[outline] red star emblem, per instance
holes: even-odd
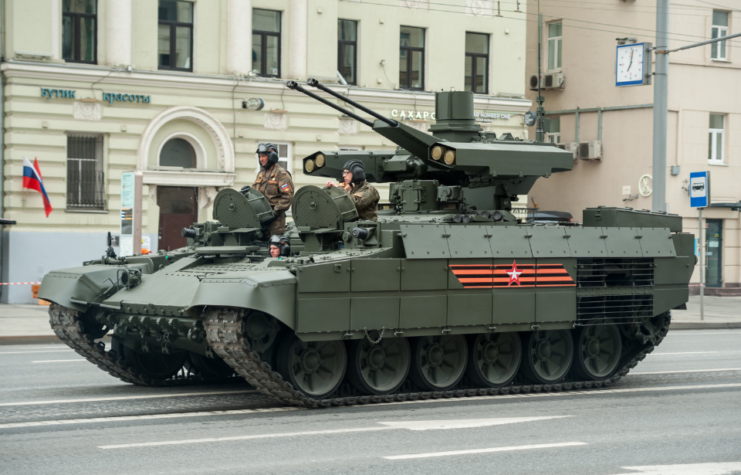
[[[519,270],[518,269],[516,265],[516,261],[513,261],[513,266],[511,270],[506,272],[509,275],[510,279],[508,285],[509,286],[511,286],[515,282],[518,286],[522,285],[520,283],[520,276],[523,272]]]

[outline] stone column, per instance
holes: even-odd
[[[106,64],[111,65],[126,66],[131,65],[132,35],[132,9],[131,0],[107,0],[106,7]]]
[[[228,16],[227,23],[227,74],[232,74],[235,72],[246,74],[252,69],[252,11],[251,0],[228,0],[227,5],[227,12]]]
[[[308,0],[290,0],[289,16],[289,36],[290,34],[289,49],[288,78],[293,79],[306,79],[307,75],[307,56],[308,26]]]

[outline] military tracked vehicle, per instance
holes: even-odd
[[[670,310],[683,307],[688,299],[688,285],[695,263],[692,234],[682,233],[680,216],[621,208],[596,207],[584,210],[582,225],[527,224],[514,213],[512,202],[529,191],[537,179],[572,169],[572,155],[554,146],[481,131],[474,119],[471,92],[436,93],[436,123],[427,134],[371,111],[315,81],[308,82],[323,93],[321,97],[293,82],[288,86],[346,114],[399,146],[394,152],[321,150],[303,159],[304,174],[338,180],[348,159],[363,161],[369,183],[390,183],[390,202],[381,206],[377,221],[361,221],[350,197],[336,187],[305,186],[296,192],[292,208],[294,222],[289,229],[290,257],[270,258],[265,230],[273,211],[255,190],[222,190],[215,200],[213,220],[184,230],[189,245],[177,251],[118,258],[111,252],[80,267],[50,272],[43,280],[39,296],[51,302],[51,325],[60,339],[105,371],[127,382],[142,385],[195,384],[237,376],[279,402],[310,407],[405,400],[594,388],[614,384],[661,342],[670,327]],[[99,340],[110,333],[110,348]]]

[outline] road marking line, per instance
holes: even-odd
[[[0,429],[22,428],[61,425],[113,422],[147,420],[209,416],[252,414],[305,410],[304,408],[292,407],[280,407],[276,408],[235,410],[182,413],[150,415],[142,416],[124,416],[108,417],[85,419],[75,419],[48,421],[42,421],[0,424]]]
[[[678,355],[704,354],[717,354],[722,352],[716,351],[706,351],[704,352],[677,352],[657,353],[653,353],[650,355],[657,356]]]
[[[33,361],[30,363],[50,363],[71,362],[87,362],[87,360],[83,358],[78,358],[80,359],[60,360],[47,360]]]
[[[672,386],[650,388],[608,389],[582,391],[576,390],[559,393],[534,393],[510,395],[480,396],[462,398],[434,399],[412,401],[394,402],[383,404],[379,408],[389,405],[428,403],[440,403],[493,400],[570,396],[596,396],[609,394],[639,392],[654,392],[678,390],[713,389],[728,389],[741,387],[741,383],[733,383],[729,384]],[[144,420],[157,419],[250,414],[254,413],[305,410],[305,408],[290,407],[265,409],[216,411],[135,416],[124,416],[83,419],[41,421],[17,423],[0,424],[0,429],[75,424]],[[195,393],[168,395],[144,396],[138,396],[119,398],[103,398],[80,400],[49,401],[14,403],[5,403],[0,406],[15,406],[45,404],[61,402],[65,403],[105,401],[123,399],[138,399],[225,394],[245,392],[249,393],[257,391],[234,391],[236,392],[206,393]],[[344,409],[373,407],[373,405],[342,406]]]
[[[24,354],[45,353],[61,352],[65,352],[74,351],[70,348],[66,348],[68,349],[50,350],[26,351],[10,352],[0,352],[0,355],[17,354]]]
[[[380,422],[384,427],[353,428],[269,434],[261,434],[212,438],[138,443],[102,446],[98,448],[105,449],[114,449],[140,447],[146,447],[193,444],[198,443],[226,442],[233,441],[292,437],[322,435],[330,435],[350,433],[369,432],[388,430],[410,430],[414,431],[460,429],[465,428],[484,427],[507,424],[562,418],[571,416],[545,416],[538,417],[500,418],[484,419],[421,421]]]
[[[252,393],[258,392],[255,390],[241,390],[237,391],[198,392],[194,393],[166,394],[114,397],[79,399],[33,401],[8,403],[0,403],[0,407],[35,405],[56,404],[81,403],[107,401],[134,400],[145,399],[199,396],[222,395],[229,394]]]
[[[647,475],[729,475],[741,472],[741,462],[727,462],[725,463],[708,463],[686,464],[666,465],[642,466],[620,467],[624,470],[638,471],[642,474]]]
[[[710,369],[688,370],[667,371],[645,372],[632,372],[628,375],[644,375],[667,374],[694,373],[711,372],[736,371],[741,371],[741,368],[723,368],[721,369]]]
[[[491,448],[441,452],[391,456],[382,457],[388,460],[400,460],[424,458],[475,454],[527,450],[550,448],[578,446],[588,445],[587,443],[579,442],[568,442],[564,443],[541,444]]]
[[[247,440],[277,438],[292,437],[312,435],[326,435],[352,433],[381,431],[388,430],[399,430],[395,427],[371,427],[367,428],[342,429],[315,431],[252,435],[212,438],[171,441],[140,443],[100,446],[98,448],[106,450],[111,449],[116,449],[140,447],[147,447],[204,443],[236,441]]]
[[[702,385],[668,386],[641,388],[611,389],[583,390],[572,390],[564,392],[531,393],[521,394],[500,395],[484,396],[476,396],[461,398],[448,398],[390,402],[379,406],[380,407],[391,405],[410,404],[439,403],[462,402],[470,401],[487,400],[520,399],[525,398],[579,396],[583,396],[627,393],[640,392],[655,392],[679,390],[718,389],[728,389],[741,387],[741,383],[732,383],[728,384]],[[353,406],[342,406],[348,408],[358,408],[373,407],[373,405],[357,405]]]

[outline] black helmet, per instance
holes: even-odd
[[[276,164],[279,160],[279,156],[277,152],[277,148],[274,144],[270,143],[260,143],[256,152],[258,155],[263,154],[268,154],[268,163],[265,168],[269,168]]]
[[[277,235],[272,235],[269,240],[269,246],[276,245],[276,246],[280,246],[281,240],[281,236]]]
[[[345,163],[344,168],[352,173],[352,182],[356,184],[366,180],[365,169],[364,163],[360,160],[352,159]]]

